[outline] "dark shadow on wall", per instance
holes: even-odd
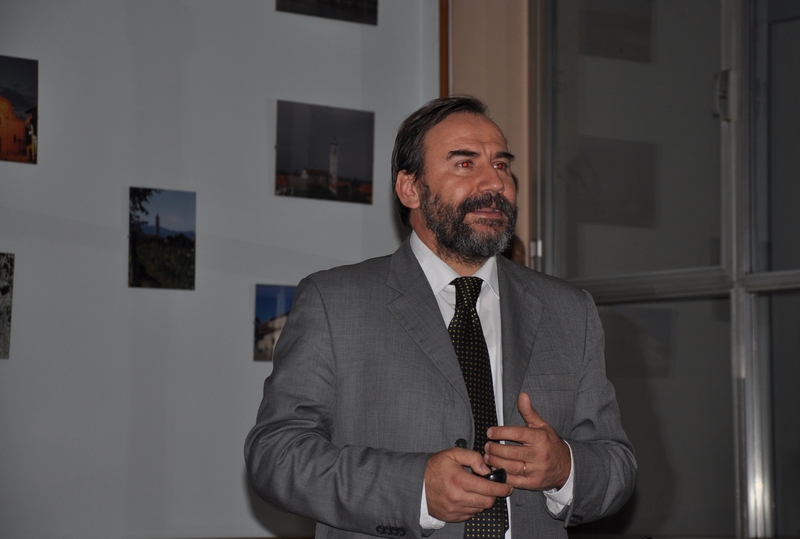
[[[653,381],[670,377],[671,336],[673,323],[668,309],[623,305],[600,308],[600,315],[605,332],[608,379],[614,384],[625,430],[634,447],[638,466],[638,476],[636,488],[632,496],[617,513],[597,521],[569,528],[569,536],[574,539],[599,539],[603,537],[639,537],[659,534],[672,510],[676,490],[674,468],[665,449],[663,426],[654,402],[651,385]]]

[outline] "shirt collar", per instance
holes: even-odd
[[[428,280],[434,294],[437,295],[456,278],[461,276],[441,259],[426,245],[422,241],[413,230],[410,239],[411,248]],[[479,277],[487,283],[494,294],[499,298],[499,292],[496,257],[491,257],[475,272],[474,277]]]

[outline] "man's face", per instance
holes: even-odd
[[[513,157],[508,151],[504,135],[494,123],[484,116],[467,113],[456,113],[433,127],[425,138],[424,170],[418,179],[421,214],[426,226],[439,248],[439,254],[470,265],[476,265],[504,250],[513,234],[517,215],[516,192],[510,166]]]

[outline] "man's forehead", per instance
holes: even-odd
[[[462,143],[496,143],[507,149],[507,141],[501,129],[489,118],[483,115],[469,112],[459,112],[451,115],[432,127],[425,137],[425,146],[439,145],[443,144],[457,146]],[[450,150],[458,149],[454,147]]]

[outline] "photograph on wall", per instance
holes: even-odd
[[[284,101],[277,101],[277,114],[276,175],[275,195],[288,196],[372,204],[374,136],[374,112],[363,111]]]
[[[14,268],[14,254],[0,253],[0,359],[9,359],[10,355],[10,344],[13,288]]]
[[[149,188],[131,187],[129,198],[129,287],[148,288],[180,289],[193,290],[195,286],[196,197],[194,192]]]
[[[254,360],[259,361],[272,361],[274,349],[290,311],[296,290],[296,286],[265,285],[257,284],[256,289]]]
[[[0,55],[0,160],[37,164],[38,112],[38,61]]]
[[[377,25],[377,0],[276,0],[276,10],[286,12],[366,24]]]

